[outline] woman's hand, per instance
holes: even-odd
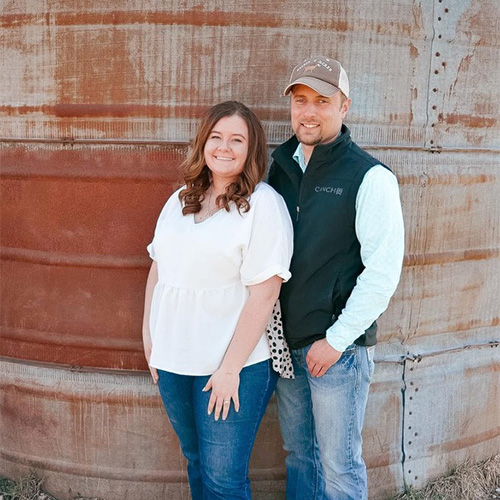
[[[239,410],[239,399],[238,395],[239,381],[239,373],[224,371],[221,368],[212,375],[203,389],[203,391],[212,390],[208,407],[208,415],[211,415],[215,409],[215,420],[217,421],[222,413],[222,420],[226,420],[230,407],[231,399],[233,400],[234,408],[237,413]]]
[[[158,376],[157,369],[151,366],[150,366],[149,362],[150,360],[152,347],[151,338],[149,334],[145,333],[143,333],[143,342],[145,357],[147,361],[148,365],[153,381],[154,384],[157,384],[158,380]]]

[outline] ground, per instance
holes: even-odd
[[[424,489],[417,491],[411,489],[406,492],[387,500],[489,500],[500,499],[500,454],[485,461],[475,464],[468,461],[462,464],[452,471],[448,476],[440,478],[428,484]],[[15,481],[0,476],[0,500],[58,500],[43,490],[43,478],[33,471],[29,476]],[[104,500],[99,498],[76,497],[71,500]]]

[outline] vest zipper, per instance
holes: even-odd
[[[297,199],[296,214],[296,222],[300,221],[299,220],[300,210],[300,204],[302,196],[303,188],[304,176],[305,178],[307,170],[306,172],[304,172],[301,178],[298,195]]]

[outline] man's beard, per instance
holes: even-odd
[[[296,133],[297,137],[299,141],[300,142],[305,145],[310,146],[315,146],[321,143],[322,138],[320,137],[322,136],[317,136],[313,137],[305,135],[301,133]]]

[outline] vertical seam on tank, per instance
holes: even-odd
[[[407,488],[405,474],[405,463],[406,459],[404,442],[405,444],[405,408],[406,402],[405,398],[406,394],[406,388],[405,373],[408,359],[406,355],[403,360],[402,367],[402,385],[401,389],[402,403],[402,418],[401,441],[401,450],[402,454],[401,459],[402,477],[405,490],[406,492]]]

